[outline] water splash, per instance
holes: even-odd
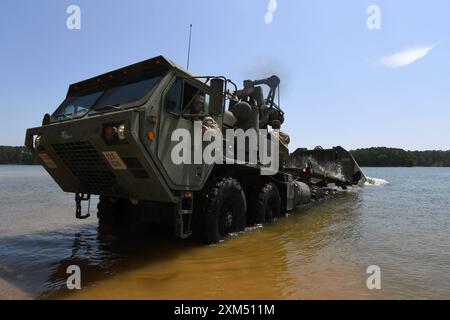
[[[364,184],[365,185],[377,186],[388,185],[389,183],[388,181],[380,178],[376,178],[366,177],[366,180]]]
[[[327,175],[328,176],[334,177],[340,179],[345,180],[345,176],[343,173],[343,168],[341,164],[339,163],[331,162],[325,163],[327,164],[320,165],[315,158],[311,157],[306,157],[305,159],[311,163],[313,169],[317,170],[322,173]]]

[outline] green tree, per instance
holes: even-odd
[[[450,166],[450,151],[439,151],[435,150],[429,151],[407,151],[398,148],[376,147],[371,148],[359,149],[350,151],[360,166],[377,167],[389,166],[396,167],[400,167],[423,166],[428,167],[435,166],[439,167],[446,166]]]

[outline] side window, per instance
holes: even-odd
[[[184,84],[183,105],[183,113],[190,114],[208,114],[209,108],[209,104],[210,96],[202,90],[195,87],[187,83]]]
[[[170,89],[167,95],[165,108],[167,112],[177,113],[177,114],[181,113],[181,107],[182,87],[182,83],[183,83],[181,79],[177,79]]]
[[[165,107],[166,111],[169,112],[179,114],[207,114],[209,110],[209,104],[210,96],[203,91],[193,86],[188,83],[184,82],[180,79],[177,79],[172,86],[169,91],[166,98]]]

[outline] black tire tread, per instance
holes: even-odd
[[[254,187],[252,191],[253,196],[251,196],[250,203],[251,207],[249,224],[258,224],[263,223],[272,222],[274,218],[280,216],[281,212],[281,199],[278,188],[274,182],[266,181],[262,181]],[[275,197],[274,201],[276,201],[274,211],[272,216],[266,216],[266,207],[270,198]]]
[[[236,229],[232,232],[239,232],[245,230],[245,216],[247,209],[247,205],[243,188],[242,187],[237,179],[228,176],[226,177],[221,177],[216,180],[204,188],[204,191],[201,196],[200,207],[199,207],[201,214],[196,217],[202,221],[200,231],[202,234],[202,240],[209,244],[216,243],[223,240],[223,236],[219,234],[216,225],[219,213],[215,212],[217,203],[226,192],[232,192],[242,199],[244,208],[243,207],[244,214],[237,223]]]

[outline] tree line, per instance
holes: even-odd
[[[18,164],[25,165],[38,164],[38,163],[32,154],[24,147],[1,146],[0,147],[0,164]]]
[[[416,166],[433,167],[450,167],[450,151],[407,151],[397,148],[374,147],[354,150],[349,151],[354,157],[360,166],[373,167],[383,167],[387,166],[396,167],[411,167]],[[0,146],[0,164],[20,164],[24,165],[39,164],[33,155],[24,147]]]
[[[398,148],[376,147],[360,149],[349,151],[353,156],[360,166],[373,167],[411,167],[415,166],[428,167],[450,167],[450,151],[440,151],[436,150],[426,151],[407,151]]]

